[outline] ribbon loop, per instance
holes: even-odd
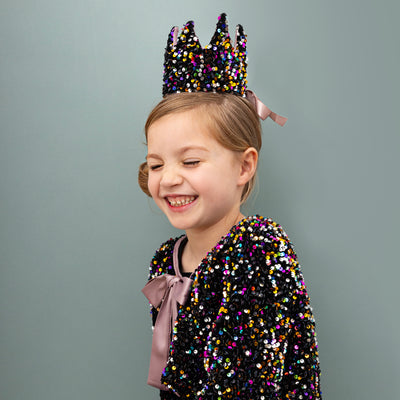
[[[165,292],[167,288],[167,283],[165,279],[158,279],[159,277],[154,278],[147,282],[146,286],[142,290],[142,292],[149,301],[152,306],[156,308],[159,307],[163,299]]]

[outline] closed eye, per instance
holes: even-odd
[[[152,171],[154,171],[161,168],[162,166],[162,164],[157,164],[153,165],[149,165],[149,169]]]
[[[195,166],[199,164],[201,162],[198,160],[188,160],[190,161],[185,161],[182,163],[186,166]]]

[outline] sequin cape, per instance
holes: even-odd
[[[181,306],[173,332],[168,363],[163,373],[162,382],[181,397],[200,400],[219,399],[320,399],[319,367],[318,350],[314,327],[314,319],[300,268],[291,244],[286,234],[278,224],[259,215],[242,220],[213,248],[196,270],[190,298],[185,306]],[[172,260],[173,247],[177,239],[170,239],[161,246],[154,256],[150,268],[150,278],[166,273],[174,274]],[[177,399],[173,392],[161,391],[161,399]],[[157,315],[157,310],[153,308],[153,322]]]

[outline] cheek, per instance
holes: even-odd
[[[158,191],[158,182],[155,176],[151,173],[149,173],[148,180],[148,188],[150,193],[153,198],[157,195]]]

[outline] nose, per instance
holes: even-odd
[[[167,166],[165,165],[163,169],[161,178],[160,183],[160,185],[165,187],[169,187],[178,185],[182,183],[183,179],[177,167],[173,166]]]

